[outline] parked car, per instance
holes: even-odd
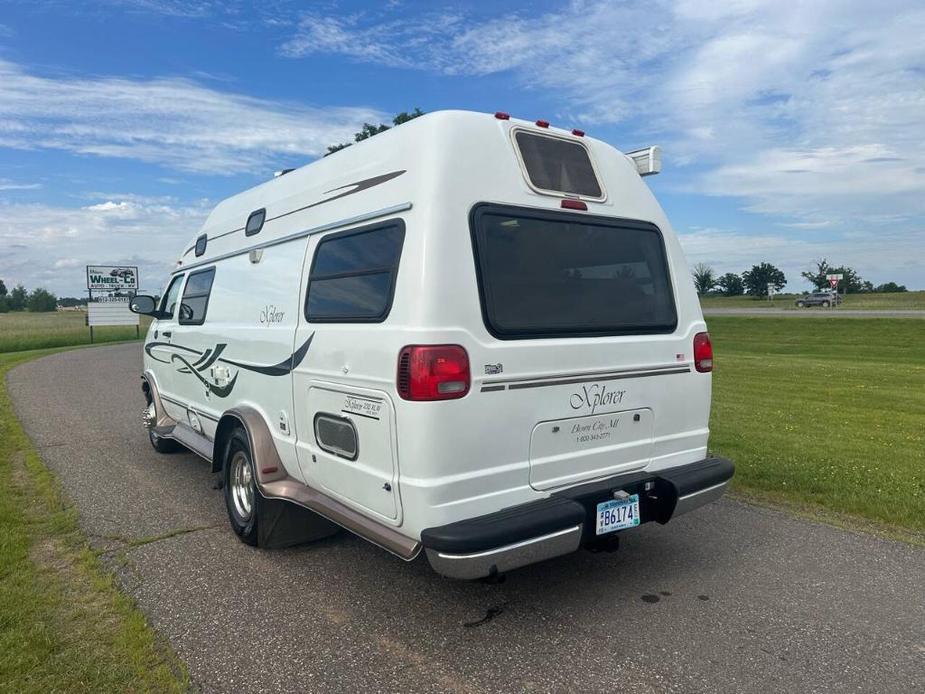
[[[820,306],[828,308],[834,304],[839,306],[842,302],[842,298],[839,294],[831,292],[817,292],[819,293],[806,294],[795,301],[795,305],[800,308],[815,306]]]
[[[490,576],[585,547],[614,549],[616,536],[651,521],[662,523],[720,497],[733,474],[733,463],[708,453],[712,345],[679,240],[642,177],[660,169],[657,147],[626,154],[581,132],[495,115],[455,111],[425,115],[221,202],[182,253],[160,300],[135,295],[132,310],[154,316],[144,346],[145,422],[152,445],[162,453],[179,443],[207,460],[222,477],[229,522],[243,542],[264,547],[321,537],[341,526],[408,561],[423,551],[439,573],[464,580]]]
[[[132,269],[122,268],[113,269],[110,273],[110,276],[117,277],[123,280],[128,280],[132,279],[134,275],[134,271]]]

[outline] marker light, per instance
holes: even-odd
[[[543,128],[549,128],[550,124],[548,121],[544,120],[539,120],[535,121],[536,126]]]
[[[568,209],[587,211],[587,205],[584,201],[566,198],[561,201],[561,208]]]
[[[494,114],[496,119],[503,120],[509,120],[511,116],[507,113],[498,111]]]
[[[584,137],[586,133],[582,130],[578,129],[574,129],[570,132],[574,135],[580,137]]]

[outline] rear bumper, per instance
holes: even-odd
[[[734,465],[724,458],[710,458],[693,463],[653,473],[630,473],[563,490],[545,499],[475,518],[424,530],[421,539],[431,565],[437,572],[452,578],[473,579],[500,573],[577,550],[581,545],[595,542],[595,518],[597,503],[614,498],[614,493],[620,491],[640,495],[640,522],[654,521],[662,523],[717,499],[724,493],[734,472]]]

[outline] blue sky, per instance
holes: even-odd
[[[400,110],[460,108],[545,119],[563,127],[578,127],[625,150],[656,143],[664,147],[664,171],[649,180],[681,237],[690,261],[737,273],[764,260],[785,269],[791,291],[808,288],[798,275],[819,257],[854,266],[865,279],[925,289],[925,9],[920,2],[884,0],[877,3],[822,0],[803,3],[756,0],[647,2],[346,2],[123,0],[92,2],[0,0],[0,276],[8,285],[45,286],[61,295],[80,295],[85,263],[138,263],[144,288],[158,290],[179,251],[217,201],[268,178],[278,169],[307,163],[369,122],[386,121]]]

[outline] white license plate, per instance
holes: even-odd
[[[624,499],[619,499],[598,503],[597,508],[596,535],[600,535],[627,528],[635,527],[640,524],[639,509],[639,498],[637,493]]]

